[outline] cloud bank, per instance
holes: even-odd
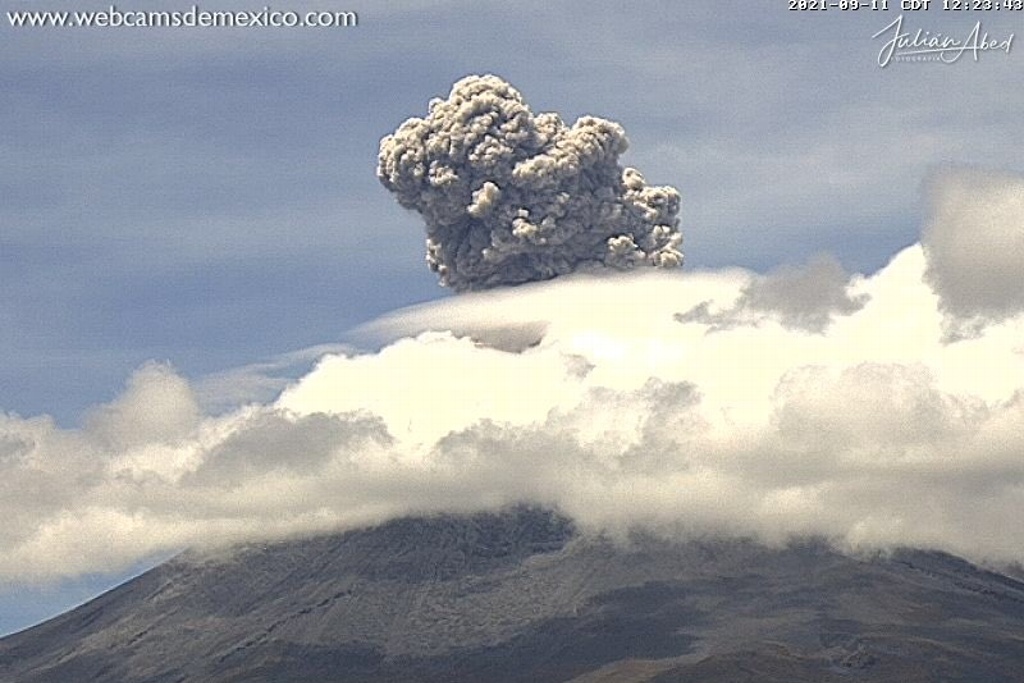
[[[629,146],[623,129],[617,123],[587,115],[567,127],[555,113],[533,114],[516,88],[494,75],[466,77],[455,84],[446,100],[432,100],[427,118],[411,118],[381,141],[377,177],[404,207],[418,211],[427,224],[427,264],[440,275],[440,283],[459,291],[545,280],[596,264],[625,270],[639,264],[670,268],[682,265],[681,234],[678,229],[679,193],[672,187],[650,187],[638,170],[619,166],[618,157]]]
[[[1014,181],[968,174],[942,180],[924,244],[908,247],[872,276],[848,275],[828,256],[763,276],[740,269],[684,273],[650,269],[580,273],[510,289],[473,293],[397,312],[358,331],[380,347],[370,352],[327,350],[313,369],[272,398],[218,414],[207,412],[200,388],[161,363],[139,368],[118,398],[94,409],[79,429],[61,429],[49,417],[0,416],[0,582],[23,582],[112,570],[192,545],[266,540],[354,527],[416,512],[481,510],[518,502],[555,506],[587,528],[618,531],[639,525],[666,534],[752,536],[771,543],[813,533],[850,548],[930,547],[993,562],[1024,562],[1024,346],[1024,322],[1015,281],[1007,274],[983,274],[980,261],[1000,248],[999,230],[1021,225]],[[969,265],[949,265],[941,235],[980,225],[956,216],[999,216]],[[973,335],[951,342],[945,331],[954,315],[989,315]],[[977,296],[969,271],[1011,291]],[[250,367],[240,374],[244,386],[266,390]]]

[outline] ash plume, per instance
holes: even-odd
[[[629,269],[640,264],[670,269],[682,265],[681,234],[678,228],[679,194],[673,187],[648,186],[640,171],[620,166],[617,159],[629,146],[622,126],[611,121],[586,115],[568,127],[556,113],[533,114],[517,90],[496,75],[469,76],[455,83],[447,100],[434,99],[425,118],[411,118],[381,141],[377,176],[403,207],[416,210],[426,222],[427,263],[439,275],[440,283],[461,292],[553,278],[590,265]]]

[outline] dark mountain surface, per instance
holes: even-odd
[[[979,682],[1024,681],[1024,583],[944,554],[909,550],[872,558],[850,558],[814,541],[775,550],[751,542],[706,540],[674,544],[645,537],[619,543],[578,533],[569,521],[543,510],[519,508],[502,513],[399,520],[373,529],[267,546],[248,546],[217,554],[187,553],[56,619],[0,641],[0,681],[23,683],[106,681],[120,683],[341,681],[355,683],[525,682],[622,683],[739,682]]]

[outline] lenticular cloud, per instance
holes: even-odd
[[[377,176],[403,207],[419,211],[427,226],[427,264],[440,275],[440,283],[456,290],[476,290],[553,278],[591,265],[627,269],[640,264],[668,268],[682,265],[681,234],[678,229],[679,194],[674,188],[649,186],[638,170],[619,166],[618,157],[629,146],[622,126],[608,120],[586,115],[569,127],[554,113],[533,114],[518,91],[500,78],[492,75],[466,77],[455,84],[446,100],[434,99],[425,118],[411,118],[381,141]]]

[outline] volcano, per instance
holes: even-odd
[[[0,681],[6,683],[111,682],[124,683],[337,681],[346,683],[537,682],[600,683],[758,681],[815,682],[1024,681],[1024,581],[942,553],[907,549],[868,556],[849,556],[814,538],[770,548],[750,540],[694,539],[676,542],[641,534],[614,539],[581,531],[569,519],[545,509],[518,507],[491,513],[408,518],[342,534],[220,550],[187,552],[62,616],[0,640]]]

